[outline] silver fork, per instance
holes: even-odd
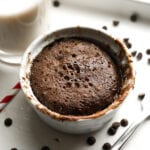
[[[123,149],[123,147],[127,142],[129,139],[140,125],[149,117],[150,117],[150,96],[149,99],[146,97],[148,96],[146,96],[142,103],[143,108],[141,113],[135,121],[129,126],[117,140],[112,146],[112,150],[119,150]]]

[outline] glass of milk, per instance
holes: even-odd
[[[48,0],[0,0],[0,61],[1,61],[13,64],[19,64],[21,60],[21,57],[23,53],[30,43],[40,34],[44,33],[48,30],[49,26],[49,19],[48,4]]]

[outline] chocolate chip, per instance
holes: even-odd
[[[130,43],[125,43],[128,49],[129,47],[129,50],[132,46],[132,44]]]
[[[7,118],[7,120],[6,118],[4,122],[5,126],[7,126],[8,127],[12,125],[12,121],[13,122],[11,118]]]
[[[149,65],[150,65],[150,58],[147,59],[149,60],[147,60]]]
[[[89,137],[88,137],[86,141],[88,145],[92,145],[96,143],[96,141],[95,137],[91,136]]]
[[[111,136],[116,134],[116,132],[117,130],[111,126],[108,130],[107,132],[109,136],[110,134]]]
[[[147,55],[150,55],[150,49],[147,49],[146,52]]]
[[[107,26],[103,26],[102,29],[107,30]]]
[[[138,97],[139,100],[143,100],[145,96],[144,92],[143,94],[139,94]]]
[[[130,17],[130,19],[132,22],[136,22],[138,18],[138,14],[137,13],[133,13]]]
[[[19,150],[16,148],[11,148],[11,150]]]
[[[137,51],[134,51],[130,54],[134,57],[135,57],[137,53]]]
[[[104,143],[102,148],[104,149],[102,150],[111,150],[112,147],[110,143]]]
[[[140,51],[137,55],[137,60],[141,61],[140,60],[142,59],[143,55]]]
[[[130,49],[132,46],[133,45],[129,42],[129,38],[124,38],[123,40],[125,44],[127,47],[128,48]]]
[[[124,38],[123,41],[125,42],[129,42],[129,38]]]
[[[126,119],[122,119],[120,122],[120,123],[122,127],[126,127],[128,124],[128,120]]]
[[[55,7],[59,7],[60,6],[60,2],[58,0],[54,0],[53,3],[54,8]]]
[[[113,26],[118,26],[119,25],[119,21],[114,20],[113,22]]]
[[[114,122],[111,127],[117,130],[120,126],[120,123],[118,122]]]
[[[40,149],[43,150],[49,150],[51,149],[47,146],[44,146]]]

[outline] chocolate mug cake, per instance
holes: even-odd
[[[131,57],[128,53],[123,43],[107,34],[98,30],[84,27],[73,27],[57,30],[57,31],[48,33],[37,38],[28,48],[24,54],[22,61],[20,73],[20,81],[23,91],[27,98],[27,100],[41,118],[45,122],[55,129],[64,132],[78,134],[91,132],[99,129],[105,125],[113,117],[124,100],[134,85],[134,75],[132,65]]]
[[[105,50],[99,45],[88,39],[74,37],[74,38],[59,39],[45,47],[38,55],[33,61],[31,69],[30,82],[31,80],[31,86],[34,94],[40,102],[51,110],[58,113],[65,115],[72,115],[79,116],[90,115],[104,109],[110,105],[114,100],[116,96],[120,90],[121,84],[121,75],[118,66]]]

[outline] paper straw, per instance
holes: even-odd
[[[19,81],[13,88],[9,90],[6,96],[3,96],[5,97],[1,99],[0,102],[0,112],[2,112],[2,111],[6,106],[17,94],[20,90],[21,88]]]

